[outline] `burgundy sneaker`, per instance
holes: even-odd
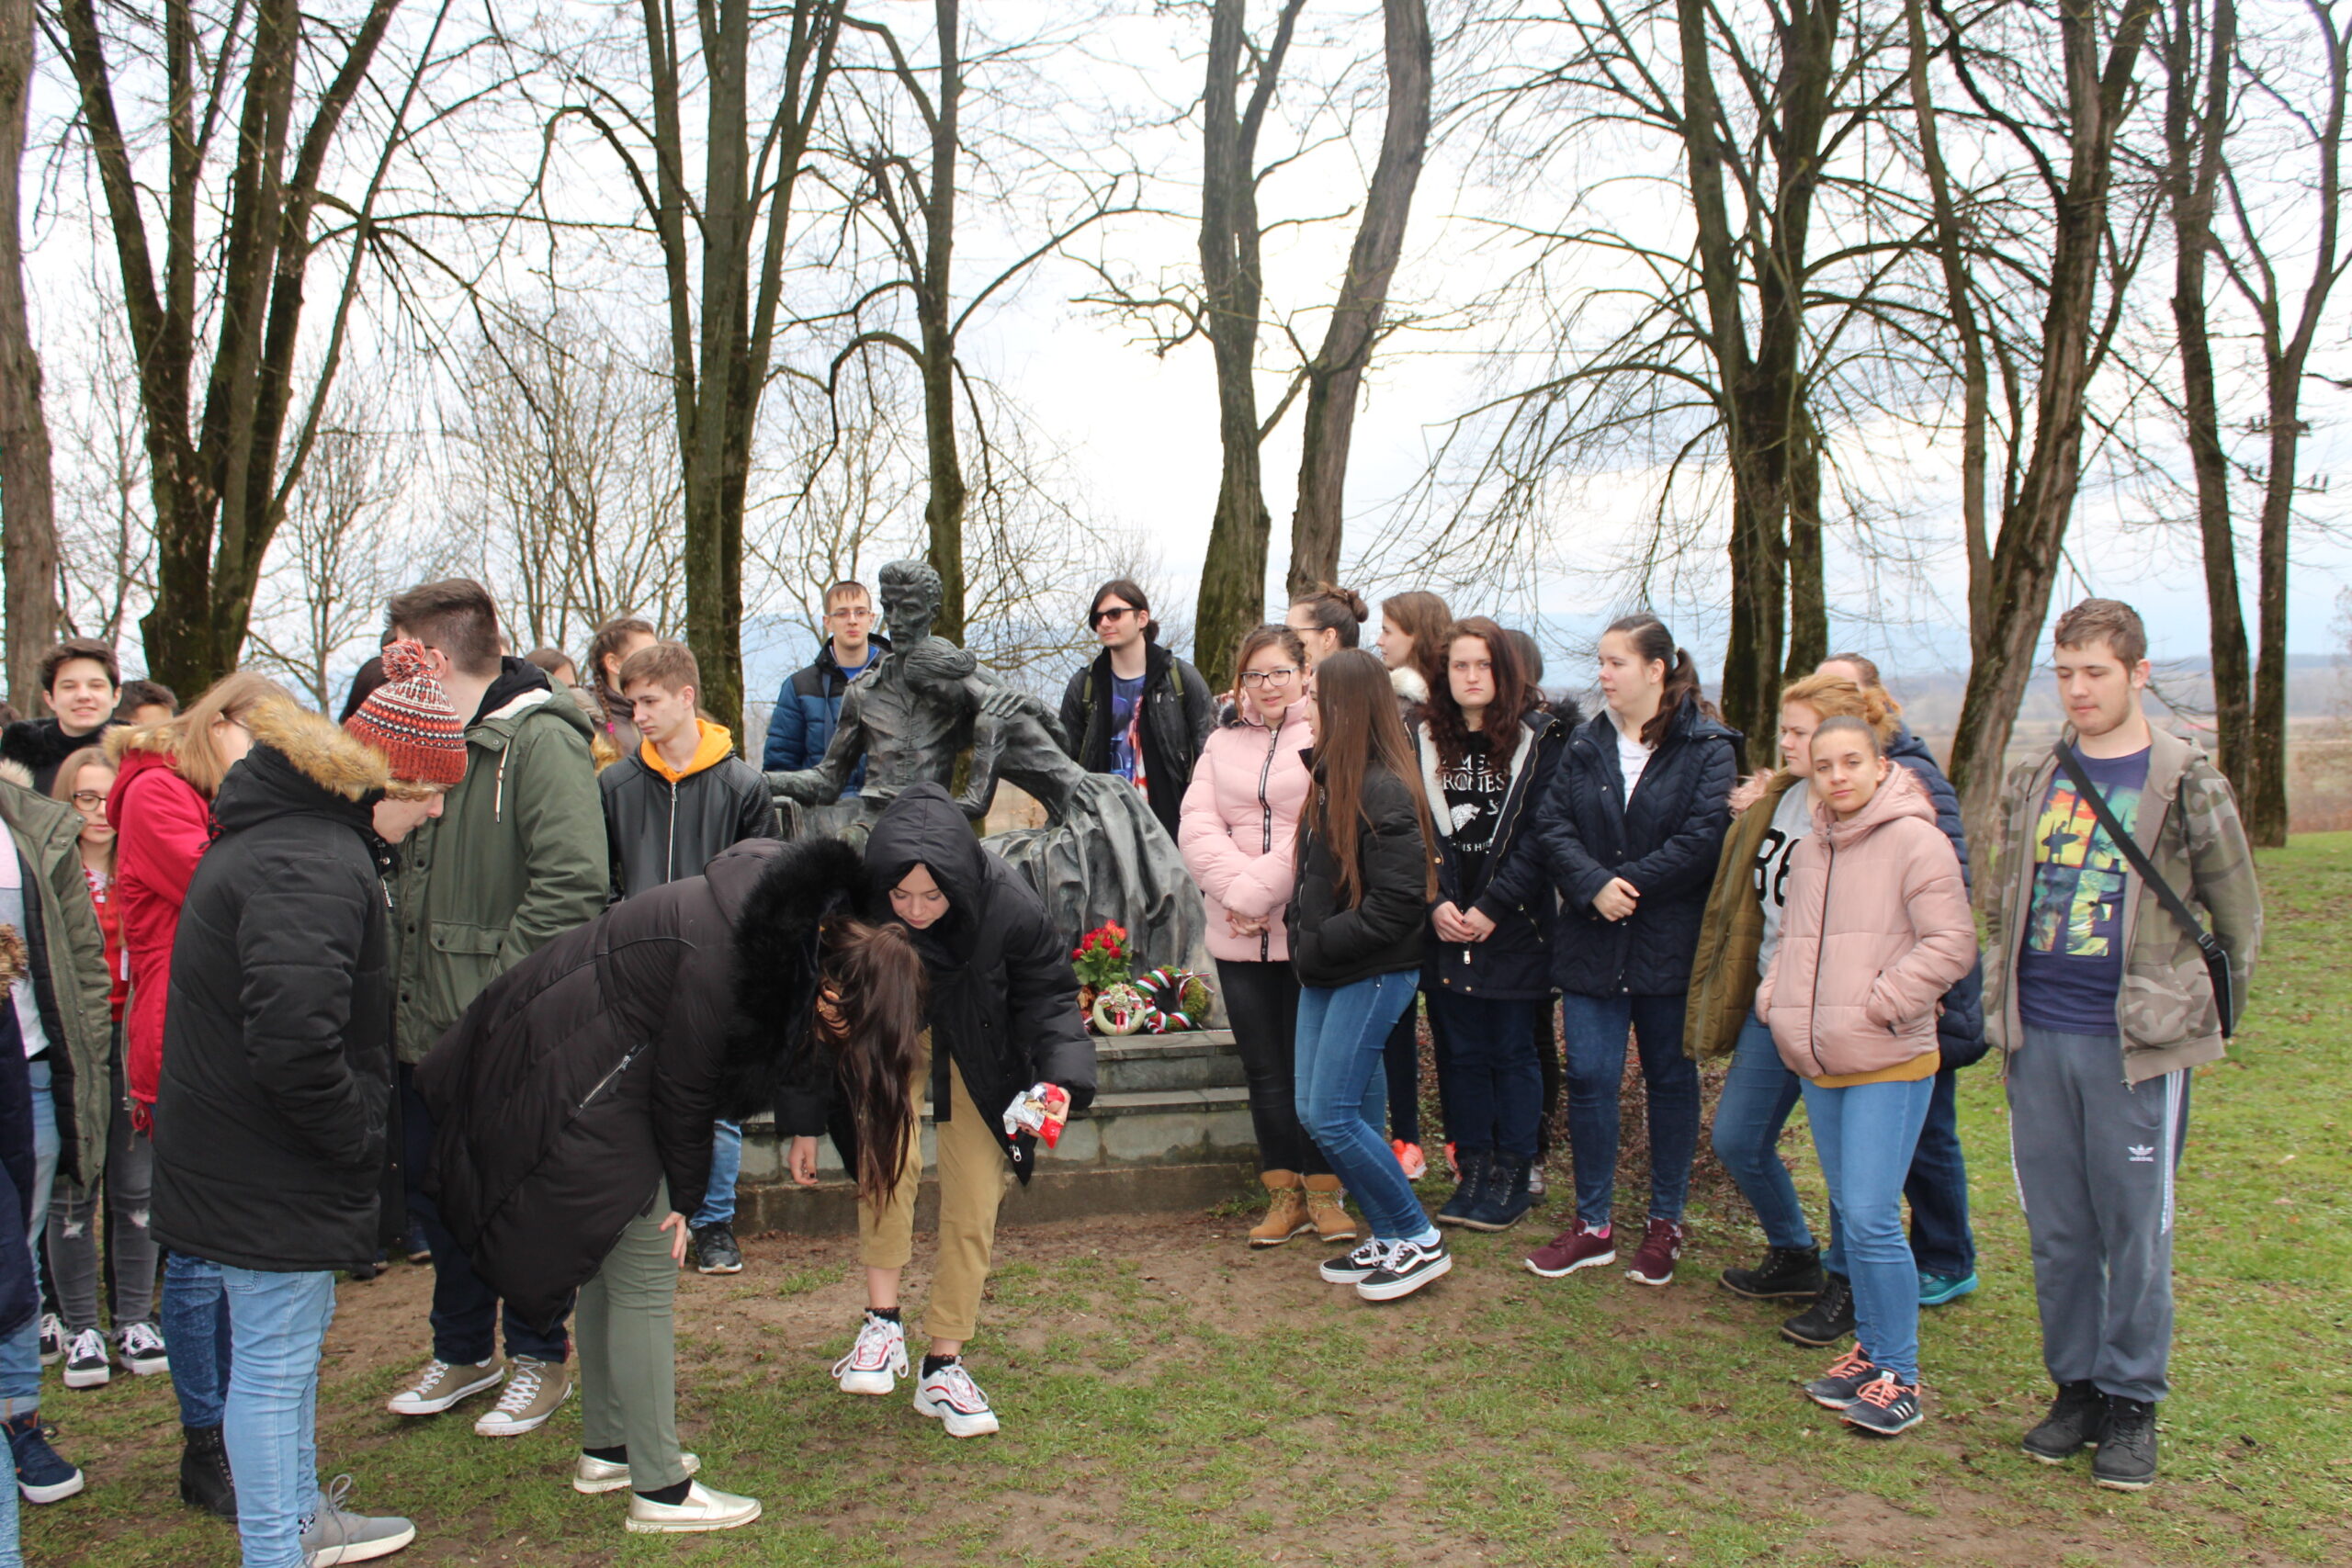
[[[1642,1243],[1627,1273],[1628,1278],[1638,1283],[1652,1286],[1665,1286],[1671,1282],[1683,1244],[1683,1230],[1679,1224],[1653,1218],[1648,1221]]]
[[[1544,1278],[1559,1278],[1582,1268],[1610,1264],[1615,1260],[1615,1251],[1610,1230],[1594,1230],[1579,1218],[1571,1228],[1524,1258],[1528,1269]]]

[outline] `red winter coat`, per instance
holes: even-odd
[[[211,840],[210,802],[180,776],[170,755],[142,746],[151,730],[124,731],[121,744],[113,747],[120,771],[109,796],[107,815],[117,829],[116,897],[132,983],[126,1041],[126,1077],[138,1121],[149,1120],[158,1091],[171,959],[183,902],[198,863]]]
[[[1304,755],[1311,741],[1302,702],[1290,703],[1271,730],[1257,716],[1255,705],[1245,695],[1241,709],[1231,713],[1207,737],[1184,796],[1178,840],[1187,869],[1203,892],[1207,915],[1206,945],[1212,956],[1227,961],[1282,962],[1289,957],[1283,911],[1295,882],[1294,860],[1299,816],[1312,781]],[[1263,936],[1234,936],[1225,918],[1227,909],[1268,922]]]

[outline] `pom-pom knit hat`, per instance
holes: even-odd
[[[385,757],[393,781],[447,790],[462,781],[468,759],[464,726],[426,663],[422,644],[401,639],[380,650],[386,678],[345,724],[345,729]]]

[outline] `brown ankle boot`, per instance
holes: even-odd
[[[1248,1233],[1250,1247],[1268,1247],[1283,1245],[1295,1235],[1313,1227],[1298,1173],[1286,1170],[1266,1170],[1261,1178],[1271,1197],[1271,1207],[1261,1222]]]
[[[1336,1175],[1308,1175],[1305,1179],[1307,1213],[1323,1243],[1340,1243],[1355,1240],[1359,1228],[1344,1208],[1340,1180]]]

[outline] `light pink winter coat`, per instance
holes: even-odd
[[[1283,912],[1293,890],[1297,822],[1312,780],[1304,754],[1312,742],[1302,703],[1295,702],[1283,710],[1279,726],[1271,728],[1259,717],[1255,704],[1245,695],[1240,705],[1210,731],[1182,805],[1179,844],[1186,867],[1203,892],[1207,916],[1206,947],[1213,957],[1227,961],[1280,962],[1289,958]],[[1227,910],[1268,923],[1263,936],[1233,935],[1225,918]]]
[[[1860,812],[1842,822],[1823,804],[1815,805],[1815,830],[1792,851],[1777,950],[1756,998],[1757,1013],[1768,1022],[1785,1066],[1810,1080],[1884,1073],[1937,1052],[1936,1018],[1940,997],[1967,973],[1977,955],[1975,931],[1957,855],[1937,822],[1932,804],[1912,771],[1897,764]]]

